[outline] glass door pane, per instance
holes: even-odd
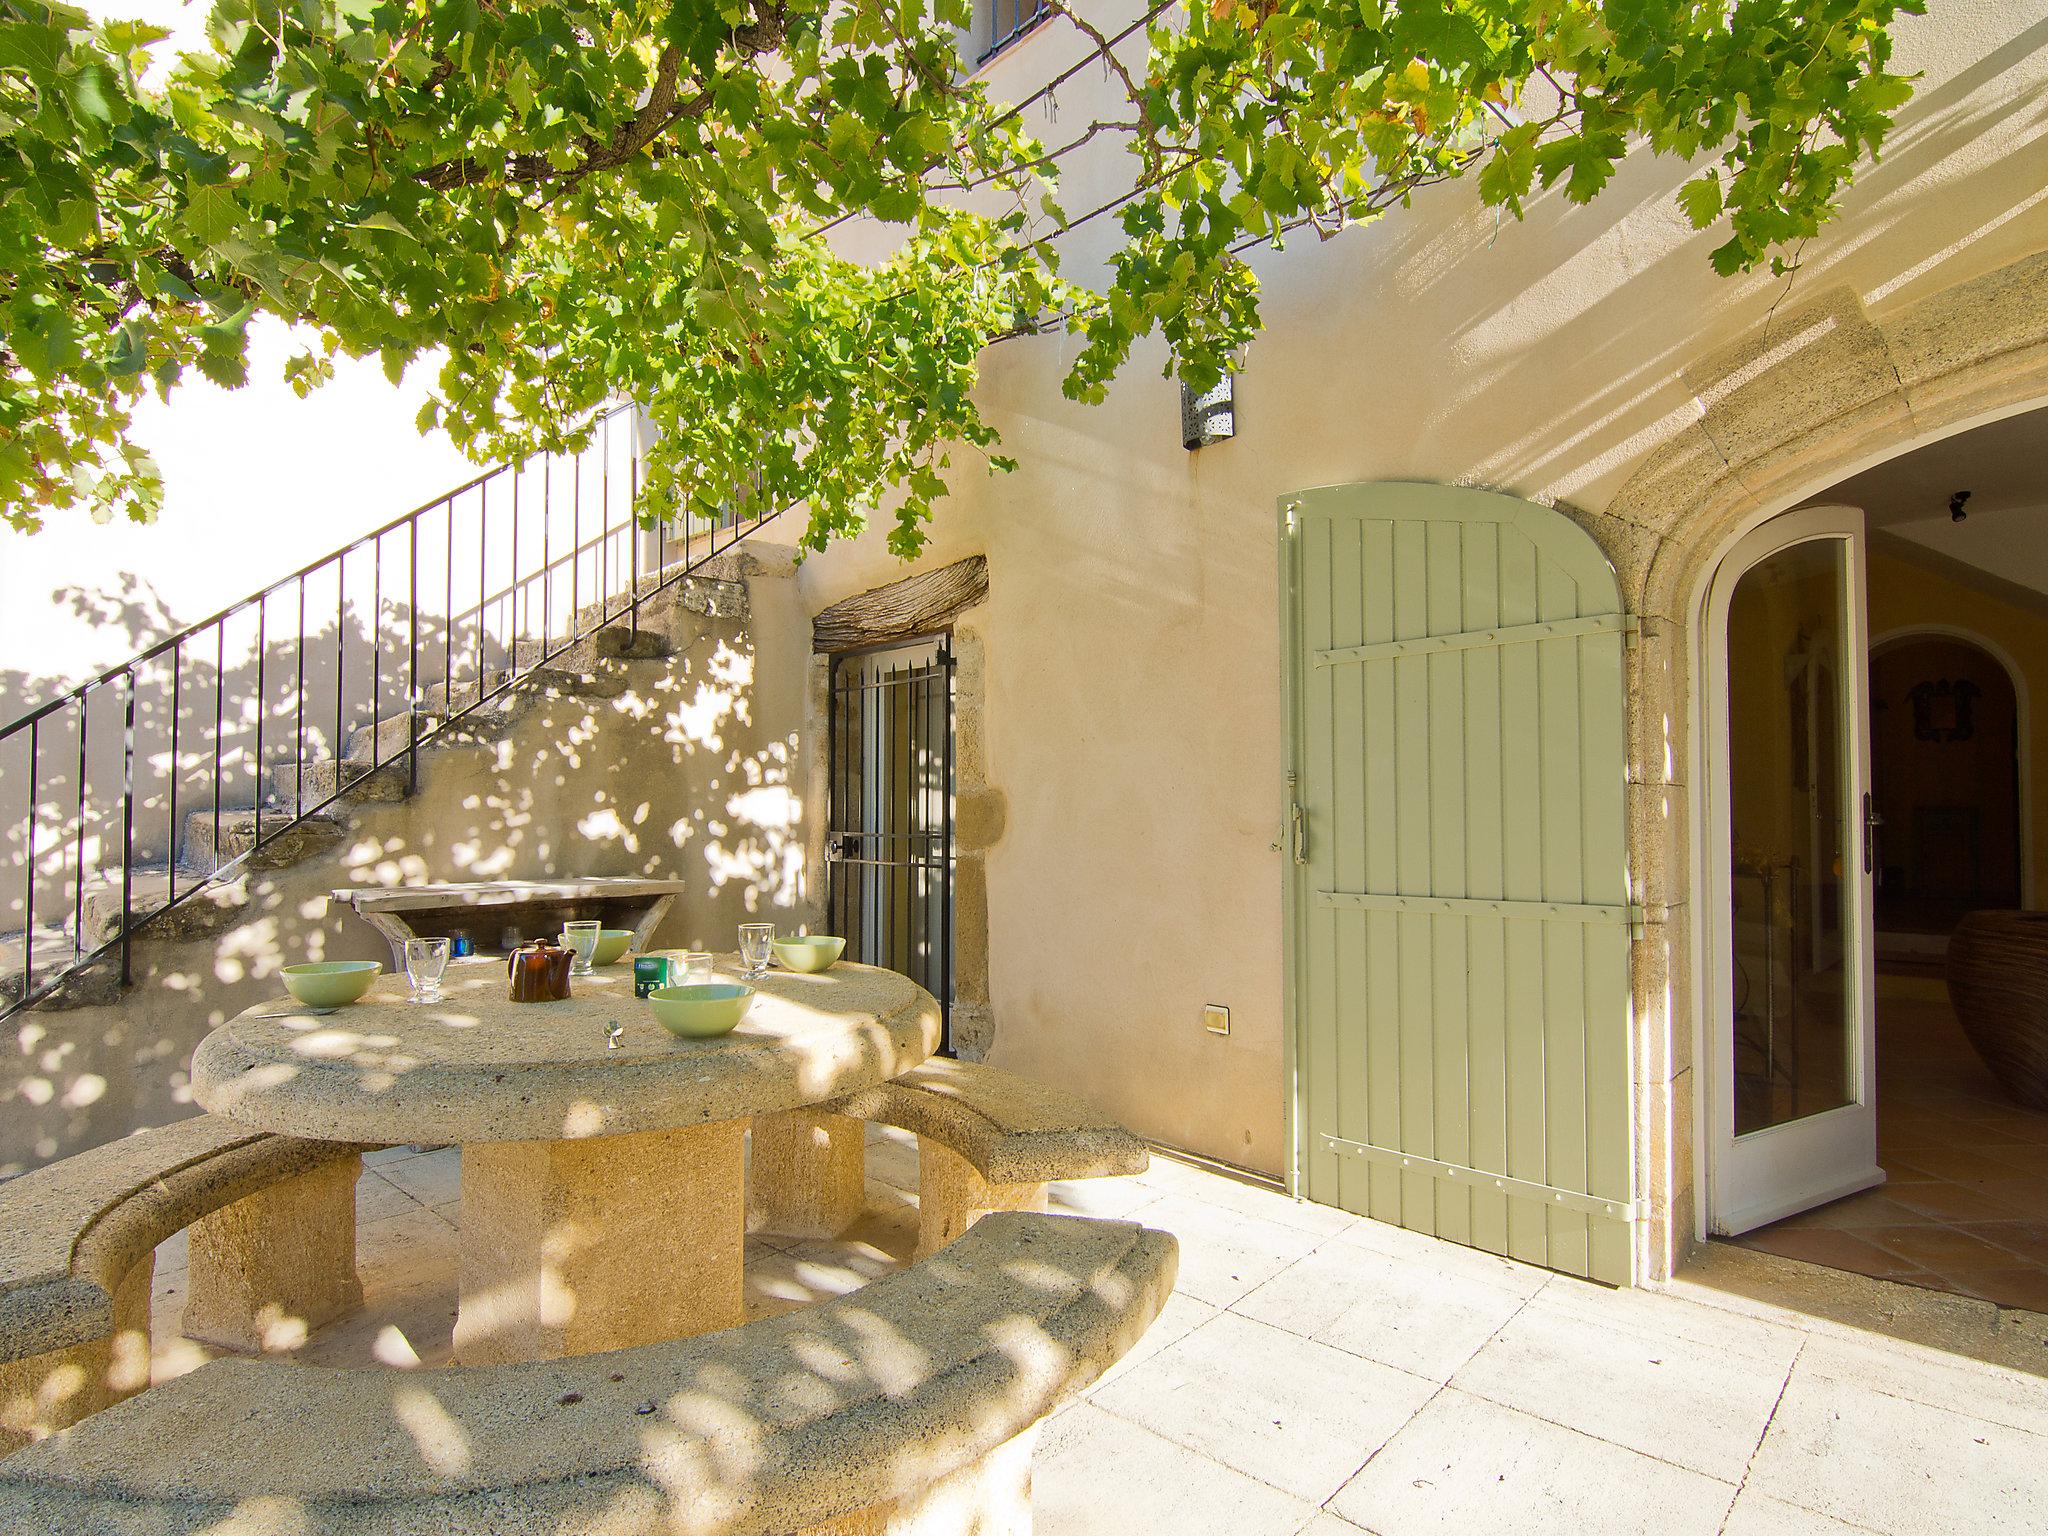
[[[1800,542],[1768,556],[1741,575],[1728,608],[1730,901],[1734,1019],[1734,1132],[1739,1138],[1857,1102],[1857,1048],[1861,1027],[1860,970],[1853,936],[1861,845],[1850,715],[1848,545],[1837,538]]]

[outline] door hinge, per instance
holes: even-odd
[[[1640,1214],[1635,1200],[1615,1200],[1486,1171],[1376,1145],[1352,1141],[1325,1132],[1320,1136],[1328,1151],[1407,1171],[1590,1215],[1628,1222],[1636,1220]]]

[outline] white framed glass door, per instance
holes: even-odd
[[[1739,1233],[1882,1182],[1876,1160],[1874,999],[1863,513],[1831,506],[1784,514],[1747,535],[1725,558],[1713,582],[1706,611],[1708,956],[1709,1218],[1714,1232]]]

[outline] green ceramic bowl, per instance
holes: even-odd
[[[633,931],[620,929],[602,929],[592,960],[594,966],[608,966],[616,963],[626,955],[633,937]]]
[[[671,986],[653,990],[647,1000],[658,1021],[673,1035],[682,1038],[712,1038],[729,1032],[742,1021],[755,995],[754,989],[739,983],[717,982]]]
[[[282,971],[283,984],[293,998],[307,1007],[330,1008],[350,1004],[360,999],[383,972],[383,963],[375,961],[304,962],[285,966]]]
[[[846,940],[841,937],[813,935],[773,941],[774,954],[786,968],[796,972],[811,973],[827,969],[842,956]]]

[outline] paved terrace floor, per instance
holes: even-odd
[[[1910,1324],[1911,1288],[1836,1276],[1867,1291],[1847,1298],[1819,1271],[1731,1248],[1672,1290],[1617,1292],[1419,1237],[1160,1157],[1142,1177],[1055,1187],[1059,1208],[1141,1221],[1177,1233],[1182,1245],[1178,1291],[1136,1352],[1047,1426],[1036,1463],[1039,1536],[1323,1536],[1586,1532],[1767,1536],[2048,1531],[2048,1381],[2027,1371],[1884,1337],[1815,1312],[1881,1315]],[[311,1363],[433,1365],[449,1356],[460,1210],[457,1153],[392,1149],[369,1157],[358,1200],[366,1310],[311,1336],[298,1353]],[[870,1142],[870,1211],[844,1242],[749,1241],[750,1306],[762,1316],[849,1289],[900,1264],[914,1236],[915,1142],[885,1133]],[[157,1374],[191,1369],[206,1353],[178,1336],[185,1262],[177,1242],[159,1252]],[[1966,1324],[2009,1360],[2048,1360],[2030,1321],[1981,1303]],[[1764,1299],[1775,1291],[1815,1303],[1806,1310]]]

